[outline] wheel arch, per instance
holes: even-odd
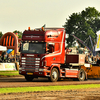
[[[54,64],[51,68],[50,73],[51,76],[51,72],[53,68],[56,68],[58,70],[59,76],[60,78],[60,64],[59,66],[55,65]]]

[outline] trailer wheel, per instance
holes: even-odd
[[[25,79],[30,82],[32,81],[34,77],[32,76],[25,76]]]
[[[58,71],[56,68],[53,68],[51,72],[51,74],[50,78],[49,78],[51,82],[56,82],[57,81],[59,76]]]
[[[84,69],[80,69],[78,80],[80,81],[84,81],[86,76],[85,73]]]

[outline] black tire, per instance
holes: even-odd
[[[34,77],[32,76],[25,76],[25,79],[30,82],[32,81]]]
[[[53,68],[51,72],[51,74],[49,80],[52,82],[56,82],[57,81],[59,77],[59,73],[57,68]]]
[[[83,81],[87,78],[86,77],[84,69],[80,69],[79,75],[78,78],[79,81]]]

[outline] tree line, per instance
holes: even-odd
[[[17,32],[18,34],[18,38],[22,38],[22,34],[24,34],[20,31],[15,30],[15,31],[12,32],[16,34]],[[2,34],[4,33],[0,32],[0,38],[4,35]]]
[[[70,47],[75,46],[76,42],[74,37],[71,35],[73,34],[77,37],[83,41],[86,41],[86,40],[90,35],[91,37],[94,42],[95,45],[96,39],[97,37],[96,32],[100,30],[100,13],[99,11],[94,8],[96,7],[87,7],[89,8],[84,8],[86,9],[78,13],[73,13],[68,17],[70,18],[66,19],[65,25],[62,26],[65,28],[66,32],[67,36],[68,34],[67,43],[68,45],[66,46]],[[88,46],[91,46],[90,43],[91,42],[87,42]],[[83,47],[84,47],[81,43],[80,45]]]

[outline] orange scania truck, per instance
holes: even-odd
[[[21,51],[20,57],[20,61],[19,74],[24,75],[26,80],[28,81],[32,81],[34,79],[32,78],[44,77],[48,77],[50,81],[55,82],[60,79],[63,78],[71,78],[76,80],[77,78],[79,81],[83,81],[88,78],[99,78],[100,76],[100,67],[96,65],[87,64],[83,63],[85,62],[85,55],[79,54],[68,54],[66,49],[65,51],[65,32],[64,28],[51,28],[37,29],[31,30],[29,27],[29,29],[24,31],[22,37],[22,42],[20,48],[20,53]]]

